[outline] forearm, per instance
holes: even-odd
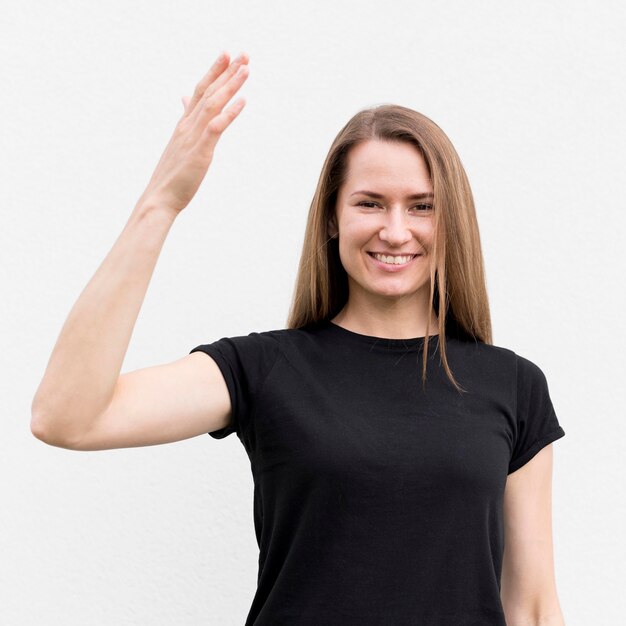
[[[50,443],[60,445],[75,440],[111,400],[136,321],[164,241],[174,220],[174,212],[140,199],[115,243],[81,294],[68,315],[50,357],[45,373],[32,402],[31,432]]]

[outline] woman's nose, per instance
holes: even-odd
[[[405,216],[402,210],[396,211],[391,210],[387,215],[384,224],[379,233],[381,240],[385,241],[391,246],[401,246],[412,239],[412,234],[405,220]]]

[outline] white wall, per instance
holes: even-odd
[[[625,614],[623,545],[624,493],[624,243],[625,187],[624,4],[616,1],[360,2],[124,2],[25,2],[3,7],[0,28],[0,122],[1,254],[0,623],[16,626],[243,624],[255,589],[258,552],[253,532],[252,483],[248,458],[236,435],[220,441],[204,436],[166,446],[77,453],[45,445],[30,434],[30,404],[69,309],[114,242],[148,180],[182,112],[181,96],[190,94],[221,49],[250,54],[250,76],[241,91],[248,105],[222,138],[201,190],[170,230],[127,352],[123,372],[186,356],[192,347],[225,336],[284,327],[309,205],[329,144],[346,121],[362,107],[385,102],[405,105],[425,113],[447,132],[463,160],[475,193],[485,257],[496,344],[509,347],[537,363],[547,375],[554,405],[567,437],[554,444],[553,524],[558,591],[568,626],[618,624]]]

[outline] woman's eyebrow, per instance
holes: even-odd
[[[434,198],[433,192],[423,192],[406,196],[405,200],[423,199]],[[367,195],[368,196],[379,199],[385,199],[384,195],[372,191],[364,190],[360,190],[352,193],[351,196],[359,194]]]

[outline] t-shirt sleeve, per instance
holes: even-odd
[[[542,370],[535,364],[529,360],[516,354],[517,395],[516,400],[516,433],[508,473],[512,473],[521,467],[534,457],[540,450],[552,442],[564,436],[565,432],[559,423],[550,397],[547,380]]]
[[[254,332],[246,336],[224,337],[211,343],[198,345],[189,352],[203,351],[215,360],[224,378],[231,399],[232,415],[230,423],[224,428],[209,433],[213,438],[222,439],[235,432],[240,440],[253,415],[255,401],[280,352],[279,333],[274,330],[260,333]]]

